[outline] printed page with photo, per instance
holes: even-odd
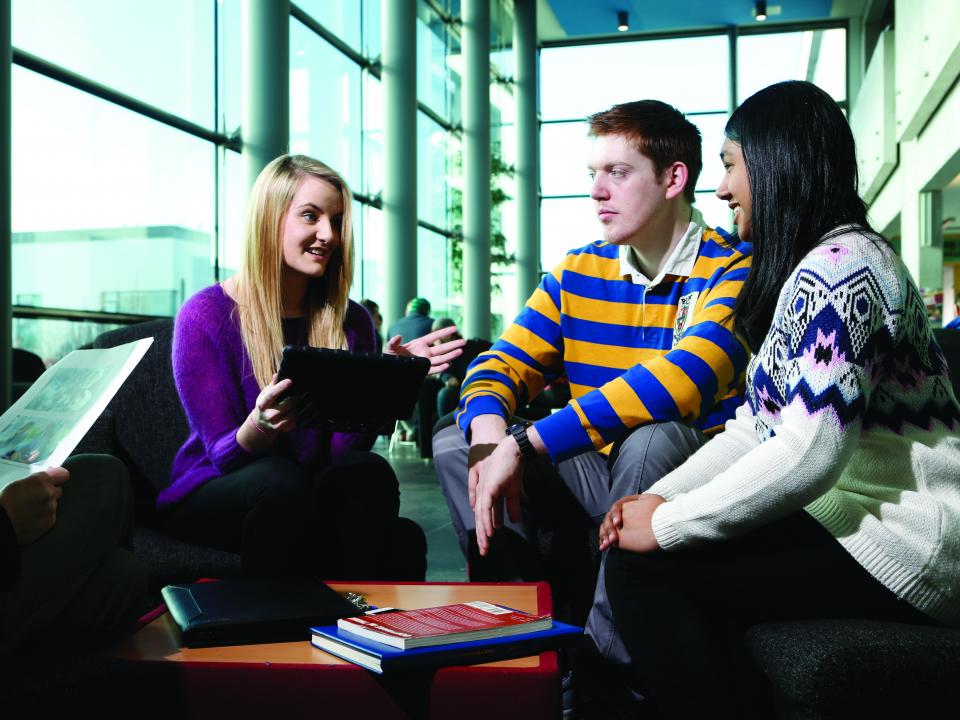
[[[19,479],[49,467],[61,465],[77,445],[152,344],[154,338],[148,338],[112,348],[73,351],[46,371],[15,404],[0,417],[0,489]]]

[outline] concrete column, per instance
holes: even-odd
[[[385,110],[384,139],[385,171],[383,197],[385,245],[386,285],[382,299],[381,311],[385,324],[389,324],[403,316],[406,302],[417,295],[417,97],[416,74],[416,0],[383,0],[381,13],[382,41],[382,84]]]
[[[536,0],[517,0],[515,4],[515,20],[514,29],[515,79],[517,150],[516,166],[517,238],[516,266],[517,282],[516,312],[520,311],[537,286],[539,279],[540,254],[539,241],[539,132],[537,110],[537,97]]]
[[[11,79],[12,48],[11,41],[11,0],[0,0],[0,412],[10,406],[12,395],[12,318],[11,179],[11,134],[12,130],[11,111],[12,104],[11,99],[12,88]]]
[[[243,155],[246,186],[250,189],[260,172],[269,162],[289,150],[289,42],[290,0],[243,0],[241,19],[242,51],[242,81],[243,93],[241,130],[243,141]]]
[[[926,290],[942,288],[942,233],[939,191],[924,191],[924,171],[921,166],[922,159],[917,140],[902,142],[900,153],[903,178],[901,216],[901,256],[907,268],[920,288]]]
[[[463,204],[463,248],[464,336],[491,339],[490,297],[491,289],[490,245],[491,225],[490,177],[491,173],[490,94],[490,62],[489,55],[490,17],[489,0],[462,0],[463,28],[461,41],[464,60],[463,99],[463,165],[464,181]]]

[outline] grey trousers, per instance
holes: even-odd
[[[698,430],[676,422],[647,425],[636,429],[616,445],[608,458],[593,450],[553,466],[545,459],[525,468],[523,504],[524,522],[510,522],[504,513],[506,527],[530,543],[536,543],[536,533],[546,527],[555,532],[569,531],[584,537],[553,545],[554,549],[586,546],[585,534],[597,531],[600,523],[614,501],[625,496],[642,492],[693,454],[708,439]],[[475,529],[474,514],[469,505],[467,487],[468,446],[458,427],[451,426],[434,435],[434,461],[440,485],[448,504],[454,529],[464,556],[471,560],[471,532]],[[587,628],[601,652],[617,654],[617,646],[625,653],[614,632],[604,586],[597,582],[595,558],[569,558],[554,558],[553,566],[563,574],[571,573],[574,583],[589,583],[596,588]],[[571,620],[583,622],[576,611]],[[563,578],[551,577],[551,582],[563,582]],[[582,568],[584,561],[590,564],[589,569]]]
[[[47,634],[57,644],[67,639],[90,643],[101,643],[133,621],[140,610],[146,594],[146,575],[142,567],[129,551],[120,546],[130,544],[133,519],[133,501],[126,468],[118,459],[104,455],[80,455],[69,459],[63,464],[70,472],[70,479],[64,484],[54,527],[34,542],[21,547],[21,574],[11,589],[0,593],[0,658],[40,633]]]

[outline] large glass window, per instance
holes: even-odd
[[[541,78],[540,103],[542,119],[580,119],[618,103],[645,98],[655,98],[671,104],[685,111],[706,110],[726,110],[729,102],[728,43],[726,35],[636,42],[626,42],[544,49],[541,53]],[[663,72],[664,58],[669,58],[669,72]]]
[[[738,103],[742,101],[757,91],[771,84],[786,80],[806,80],[817,84],[839,102],[846,102],[846,30],[842,28],[743,36],[738,39]]]
[[[432,317],[451,316],[451,307],[455,299],[450,291],[448,273],[443,271],[450,263],[449,241],[446,237],[421,227],[418,231],[418,267],[417,271],[418,295],[428,298],[432,306]]]
[[[211,144],[21,68],[13,69],[13,244],[13,292],[36,306],[158,315],[173,315],[183,299],[213,280],[211,242],[214,225],[214,178],[215,150]]]
[[[418,175],[418,214],[421,219],[439,227],[445,228],[448,221],[449,195],[449,175],[450,155],[448,150],[449,134],[439,125],[423,113],[418,113],[417,122],[418,144],[420,151],[417,165]],[[422,263],[422,258],[418,257],[418,263]]]
[[[14,46],[109,87],[206,127],[215,127],[214,98],[216,1],[212,0],[166,0],[162,3],[141,0],[14,0],[12,10],[12,41]],[[69,115],[59,114],[61,121]]]
[[[295,4],[317,21],[339,39],[358,52],[363,52],[361,36],[361,4],[356,0],[296,0]]]
[[[342,174],[350,186],[360,188],[362,183],[361,116],[361,68],[297,20],[290,21],[290,145],[292,151],[316,157]]]
[[[448,85],[447,51],[449,28],[430,6],[421,0],[418,6],[417,33],[417,92],[419,101],[444,117],[449,117],[451,96]]]
[[[591,143],[586,116],[618,104],[644,98],[658,99],[678,107],[702,132],[703,169],[696,185],[696,205],[709,223],[730,227],[729,209],[713,196],[723,170],[717,158],[722,143],[729,102],[729,48],[726,35],[549,48],[541,51],[541,194],[541,267],[546,272],[558,263],[567,251],[603,237],[589,195],[590,185],[587,166]],[[657,68],[665,57],[671,57],[671,73],[645,72],[644,68]],[[598,72],[584,73],[584,67],[594,68]]]

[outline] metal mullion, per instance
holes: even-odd
[[[382,200],[377,196],[372,196],[368,194],[356,191],[351,191],[352,198],[362,204],[369,205],[377,209],[382,209]]]
[[[582,36],[578,38],[568,38],[556,40],[545,40],[540,43],[542,49],[550,49],[555,48],[643,41],[677,39],[721,35],[725,35],[728,31],[728,26],[706,26],[701,28],[695,28],[679,31],[658,31],[627,33],[619,33],[615,35],[600,35]]]
[[[418,110],[422,112],[428,117],[447,131],[462,134],[462,127],[458,125],[455,125],[442,117],[435,111],[421,101],[418,101]]]
[[[61,320],[77,322],[84,322],[126,324],[131,324],[165,318],[170,316],[145,315],[128,313],[112,313],[100,311],[89,311],[60,308],[38,307],[13,305],[13,317],[19,319],[48,320]]]
[[[743,25],[737,26],[738,35],[742,36],[776,34],[809,31],[836,29],[847,29],[847,20],[840,19],[838,20],[825,20],[802,22],[793,22],[770,25],[763,23],[752,25]]]
[[[241,144],[239,138],[231,137],[202,126],[87,78],[25,51],[13,49],[13,62],[17,65],[117,105],[204,140],[233,149],[239,150]]]
[[[368,70],[374,67],[375,63],[354,49],[320,23],[298,6],[290,3],[290,15],[303,24],[357,64]],[[379,71],[375,74],[379,77]]]
[[[448,13],[434,0],[424,0],[426,5],[447,25],[456,25],[459,21]]]
[[[597,35],[541,41],[542,49],[642,41],[680,39],[695,37],[704,37],[728,34],[730,26],[707,26],[675,31],[658,31],[627,33],[619,33],[615,35]],[[788,22],[776,24],[764,23],[735,26],[738,35],[757,35],[843,28],[847,27],[845,20],[821,20],[802,22]]]
[[[457,233],[450,230],[440,228],[440,227],[426,220],[418,219],[417,223],[419,227],[426,229],[436,234],[449,238],[457,237]]]

